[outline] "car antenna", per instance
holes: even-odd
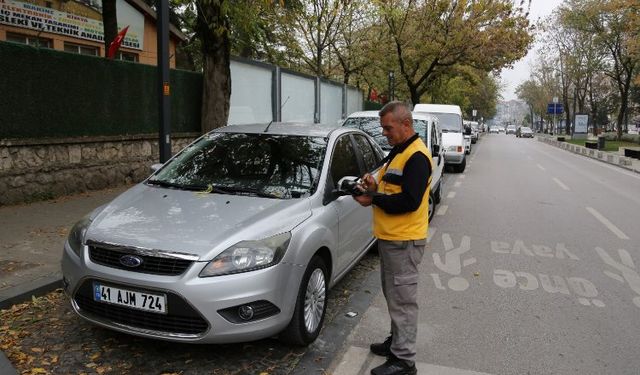
[[[280,110],[281,111],[284,106],[288,101],[290,98],[290,96],[288,96],[284,103],[281,105]],[[273,120],[270,121],[270,122],[264,130],[263,132],[267,132],[270,126],[273,122]]]

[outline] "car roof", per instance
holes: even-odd
[[[414,111],[417,112],[440,113],[450,113],[457,114],[461,116],[462,114],[460,107],[456,105],[442,104],[416,104],[414,107]]]
[[[271,124],[267,123],[248,124],[240,125],[229,125],[219,128],[213,130],[213,132],[234,133],[248,133],[255,134],[264,133],[282,135],[309,136],[318,137],[328,137],[331,132],[340,130],[337,125],[327,124],[320,124],[300,122],[272,122]],[[265,130],[268,126],[268,130],[266,133]]]
[[[349,115],[348,118],[359,118],[363,117],[368,118],[379,118],[379,111],[372,110],[370,111],[363,111],[355,112]],[[433,121],[437,119],[436,116],[426,113],[422,112],[418,112],[412,111],[412,118],[416,119],[428,121],[430,120]]]
[[[353,117],[374,117],[378,118],[379,116],[379,111],[375,110],[370,110],[368,111],[360,111],[351,113],[348,117],[348,118]]]

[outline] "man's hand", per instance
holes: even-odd
[[[361,205],[365,207],[370,206],[372,203],[373,198],[372,195],[366,193],[374,193],[377,189],[377,183],[372,175],[366,174],[361,178],[361,182],[357,187],[362,190],[364,194],[357,196],[352,197]]]
[[[372,175],[367,173],[361,179],[362,181],[360,185],[363,191],[368,192],[375,192],[377,189],[377,183],[375,179]]]

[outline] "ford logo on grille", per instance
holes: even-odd
[[[137,267],[141,265],[143,261],[140,257],[132,255],[125,255],[121,257],[120,258],[120,263],[125,266],[128,267],[132,268]]]

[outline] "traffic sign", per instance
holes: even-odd
[[[547,109],[547,113],[550,114],[562,114],[563,112],[563,105],[560,103],[549,103]]]

